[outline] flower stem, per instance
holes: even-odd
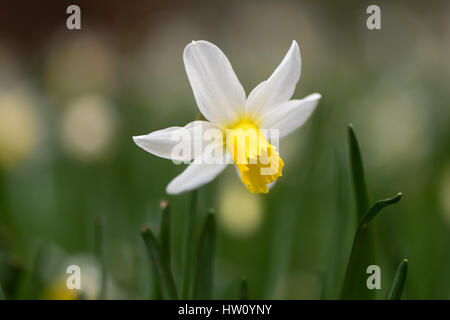
[[[161,247],[153,233],[148,228],[144,228],[141,232],[144,241],[147,248],[147,251],[154,269],[156,273],[156,278],[161,291],[162,299],[176,300],[178,298],[176,289],[172,273],[170,269],[166,264],[162,252]]]
[[[216,228],[215,217],[213,211],[210,211],[205,221],[198,245],[196,271],[195,276],[194,299],[198,300],[200,299],[207,300],[212,298],[213,288],[214,253],[215,253]]]
[[[182,281],[182,299],[189,299],[191,296],[191,281],[193,249],[194,243],[195,227],[197,204],[198,191],[194,190],[191,194],[191,200],[189,214],[187,218],[185,225],[184,236],[183,260],[183,267],[184,273]]]

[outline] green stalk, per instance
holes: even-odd
[[[191,278],[193,259],[192,261],[193,252],[195,229],[196,216],[198,191],[194,190],[191,194],[191,200],[189,214],[186,221],[185,226],[184,234],[183,257],[183,262],[182,295],[182,299],[191,299]]]
[[[357,232],[358,240],[354,242],[347,268],[343,286],[341,292],[341,299],[375,299],[375,291],[367,289],[365,280],[366,276],[366,267],[375,263],[375,258],[373,238],[370,230],[366,229],[361,232]],[[351,171],[357,211],[356,214],[358,222],[367,210],[369,206],[368,193],[364,173],[363,163],[357,139],[353,129],[353,125],[351,123],[348,128],[348,137]]]
[[[160,207],[162,211],[160,226],[159,241],[160,241],[163,259],[165,263],[171,271],[171,262],[170,229],[170,220],[171,222],[170,206],[168,202],[163,199],[160,203]],[[153,270],[153,274],[155,281],[154,280],[153,296],[153,300],[162,299],[161,293],[158,282],[156,279],[157,276],[155,267]]]
[[[368,266],[376,264],[372,232],[369,226],[370,221],[386,206],[398,202],[401,198],[401,193],[392,198],[379,201],[372,206],[369,211],[367,189],[364,175],[363,164],[356,136],[353,130],[353,126],[349,124],[348,133],[350,157],[351,168],[357,208],[357,218],[358,224],[353,243],[352,249],[347,267],[343,285],[341,291],[341,299],[375,299],[376,294],[375,290],[369,290],[366,286],[366,281],[367,275],[366,271]]]
[[[161,244],[162,253],[166,264],[170,269],[171,266],[171,252],[170,229],[170,225],[171,217],[170,206],[167,201],[161,201],[160,205],[162,212],[160,228],[159,240]]]
[[[196,267],[194,294],[194,299],[211,299],[212,297],[213,280],[214,260],[216,233],[216,227],[214,214],[210,211],[206,219],[199,242],[198,251],[198,257]]]
[[[350,158],[353,186],[354,190],[357,209],[357,215],[358,219],[366,212],[369,206],[369,199],[366,184],[364,172],[363,163],[357,139],[353,129],[353,125],[349,124],[348,130],[349,150],[350,154]]]
[[[166,265],[162,252],[161,247],[158,242],[156,238],[153,234],[148,228],[144,228],[141,232],[143,238],[146,245],[149,256],[155,271],[156,279],[161,290],[162,298],[165,299],[169,299],[173,300],[177,299],[177,294],[174,280],[170,268]]]
[[[385,207],[392,204],[399,202],[402,197],[402,193],[400,192],[395,196],[391,198],[386,199],[377,201],[361,218],[358,227],[357,232],[360,232],[366,229],[375,216]]]

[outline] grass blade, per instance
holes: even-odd
[[[213,270],[215,245],[216,231],[215,217],[213,213],[209,212],[204,225],[200,239],[198,249],[198,255],[195,280],[194,293],[194,299],[212,299]]]
[[[393,282],[389,291],[386,298],[388,300],[400,300],[402,295],[404,285],[406,280],[408,265],[408,260],[404,259],[399,265],[395,274]]]
[[[322,273],[324,284],[322,294],[322,299],[335,299],[339,297],[341,286],[345,272],[347,259],[346,254],[351,248],[351,236],[349,231],[354,229],[349,223],[351,217],[348,209],[349,207],[348,195],[349,191],[347,179],[347,170],[340,155],[336,153],[335,183],[337,191],[335,195],[336,210],[334,218],[330,222],[333,227],[331,236],[329,242],[329,249],[326,271]]]
[[[349,124],[348,130],[348,134],[351,169],[354,189],[356,200],[358,219],[368,210],[369,202],[368,193],[365,180],[363,164],[358,143],[353,129],[353,125]]]
[[[366,267],[375,263],[375,257],[373,241],[371,231],[366,228],[363,232],[357,232],[358,240],[354,237],[353,247],[347,267],[343,285],[341,291],[341,299],[375,299],[375,294],[374,290],[368,290],[365,285],[366,271]],[[357,214],[357,221],[359,221],[367,210],[369,205],[368,194],[365,179],[362,159],[357,139],[353,129],[353,125],[349,123],[348,130],[348,136],[350,163],[352,178],[352,182],[355,195]]]
[[[171,261],[170,228],[171,215],[170,212],[170,207],[167,201],[163,200],[160,203],[160,207],[162,211],[160,226],[159,240],[161,245],[161,251],[163,259],[167,266],[171,271]],[[158,282],[156,281],[157,273],[156,269],[153,268],[154,285],[153,290],[153,295],[152,300],[158,300],[162,299],[162,297]]]
[[[171,219],[170,206],[167,201],[162,200],[160,204],[162,211],[159,240],[160,240],[163,258],[167,266],[170,268],[171,264],[171,252],[170,229],[170,223]]]
[[[386,199],[377,201],[371,208],[371,209],[366,212],[362,217],[359,223],[358,227],[357,232],[361,232],[362,230],[366,229],[371,220],[385,207],[389,205],[397,203],[402,197],[402,193],[398,193],[397,195],[391,198]]]
[[[175,285],[171,271],[164,261],[160,246],[157,240],[153,234],[148,228],[144,228],[141,232],[143,238],[147,248],[149,256],[156,272],[156,278],[160,287],[162,296],[165,299],[177,299],[177,294]]]
[[[194,242],[195,228],[197,205],[198,190],[194,190],[191,194],[191,200],[189,214],[186,221],[185,226],[184,235],[183,258],[183,270],[184,272],[182,280],[182,299],[189,299],[191,296],[191,267],[193,263],[192,259]]]
[[[239,291],[239,300],[247,300],[249,299],[248,286],[247,278],[243,276],[241,279],[241,281]]]
[[[386,206],[397,203],[401,199],[402,195],[401,192],[394,197],[378,201],[362,216],[355,235],[352,249],[341,293],[341,299],[373,299],[375,295],[375,290],[369,290],[366,286],[366,277],[367,279],[366,268],[370,265],[375,264],[375,260],[369,260],[366,250],[371,243],[370,235],[367,231],[369,224],[378,213]]]
[[[378,201],[369,209],[368,201],[368,194],[364,174],[363,163],[357,139],[351,123],[348,128],[348,138],[352,179],[355,195],[357,211],[357,219],[358,223],[349,260],[347,267],[343,285],[341,291],[341,299],[375,299],[376,294],[376,290],[369,290],[366,286],[366,280],[367,276],[366,271],[368,266],[376,264],[372,233],[369,227],[370,222],[385,206],[398,202],[401,198],[401,194],[389,199]]]

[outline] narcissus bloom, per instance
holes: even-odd
[[[198,107],[207,121],[194,121],[183,127],[173,127],[153,132],[147,135],[133,137],[136,144],[143,149],[158,156],[180,162],[192,161],[185,171],[170,182],[166,189],[168,194],[175,194],[194,189],[213,180],[229,164],[234,163],[242,182],[253,193],[268,193],[270,186],[281,176],[284,163],[277,150],[278,139],[287,135],[305,123],[312,113],[321,97],[318,93],[312,94],[300,100],[289,100],[293,94],[301,72],[301,60],[299,48],[295,40],[280,64],[269,78],[253,89],[247,98],[243,88],[224,53],[213,44],[206,41],[194,41],[186,46],[183,57],[187,73]]]

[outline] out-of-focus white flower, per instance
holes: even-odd
[[[272,137],[268,137],[264,131],[276,132],[276,139],[287,135],[305,123],[315,108],[321,96],[317,93],[300,100],[290,100],[300,77],[301,65],[300,50],[295,40],[281,63],[270,77],[258,85],[247,97],[227,58],[221,50],[213,44],[206,41],[193,41],[184,49],[184,62],[197,104],[202,114],[209,121],[197,121],[187,124],[184,128],[173,127],[153,132],[147,135],[133,137],[136,144],[145,150],[158,156],[178,161],[194,160],[184,172],[169,183],[166,190],[169,194],[176,194],[197,188],[209,182],[222,172],[232,159],[238,170],[240,178],[249,191],[253,193],[269,193],[269,187],[281,176],[284,163],[276,149],[269,141]],[[184,133],[183,139],[188,138],[195,146],[200,141],[201,151],[177,153],[173,151],[179,144],[175,136]],[[219,137],[204,136],[213,131],[220,132]],[[213,161],[206,164],[205,157]],[[203,149],[204,139],[208,141]]]
[[[21,89],[14,89],[0,92],[0,166],[9,167],[14,165],[31,153],[39,138],[39,122],[35,108],[31,96],[25,91]]]
[[[83,35],[76,37],[65,38],[60,42],[58,42],[50,52],[46,67],[46,82],[49,92],[55,97],[62,99],[69,99],[81,95],[94,93],[99,94],[103,94],[109,91],[113,88],[116,78],[116,69],[114,57],[111,48],[107,47],[102,39],[89,35]]]
[[[443,173],[442,176],[440,186],[439,196],[442,208],[443,217],[449,227],[450,227],[450,162],[445,168]]]
[[[114,135],[116,123],[116,116],[115,111],[111,105],[100,96],[88,95],[77,99],[71,102],[64,112],[62,120],[62,141],[64,146],[68,153],[80,160],[93,160],[98,158],[106,153]]]
[[[218,215],[219,221],[223,226],[226,231],[235,236],[240,237],[251,235],[261,224],[263,216],[263,206],[261,198],[252,196],[247,192],[243,192],[242,187],[231,181],[223,186],[220,194]]]

